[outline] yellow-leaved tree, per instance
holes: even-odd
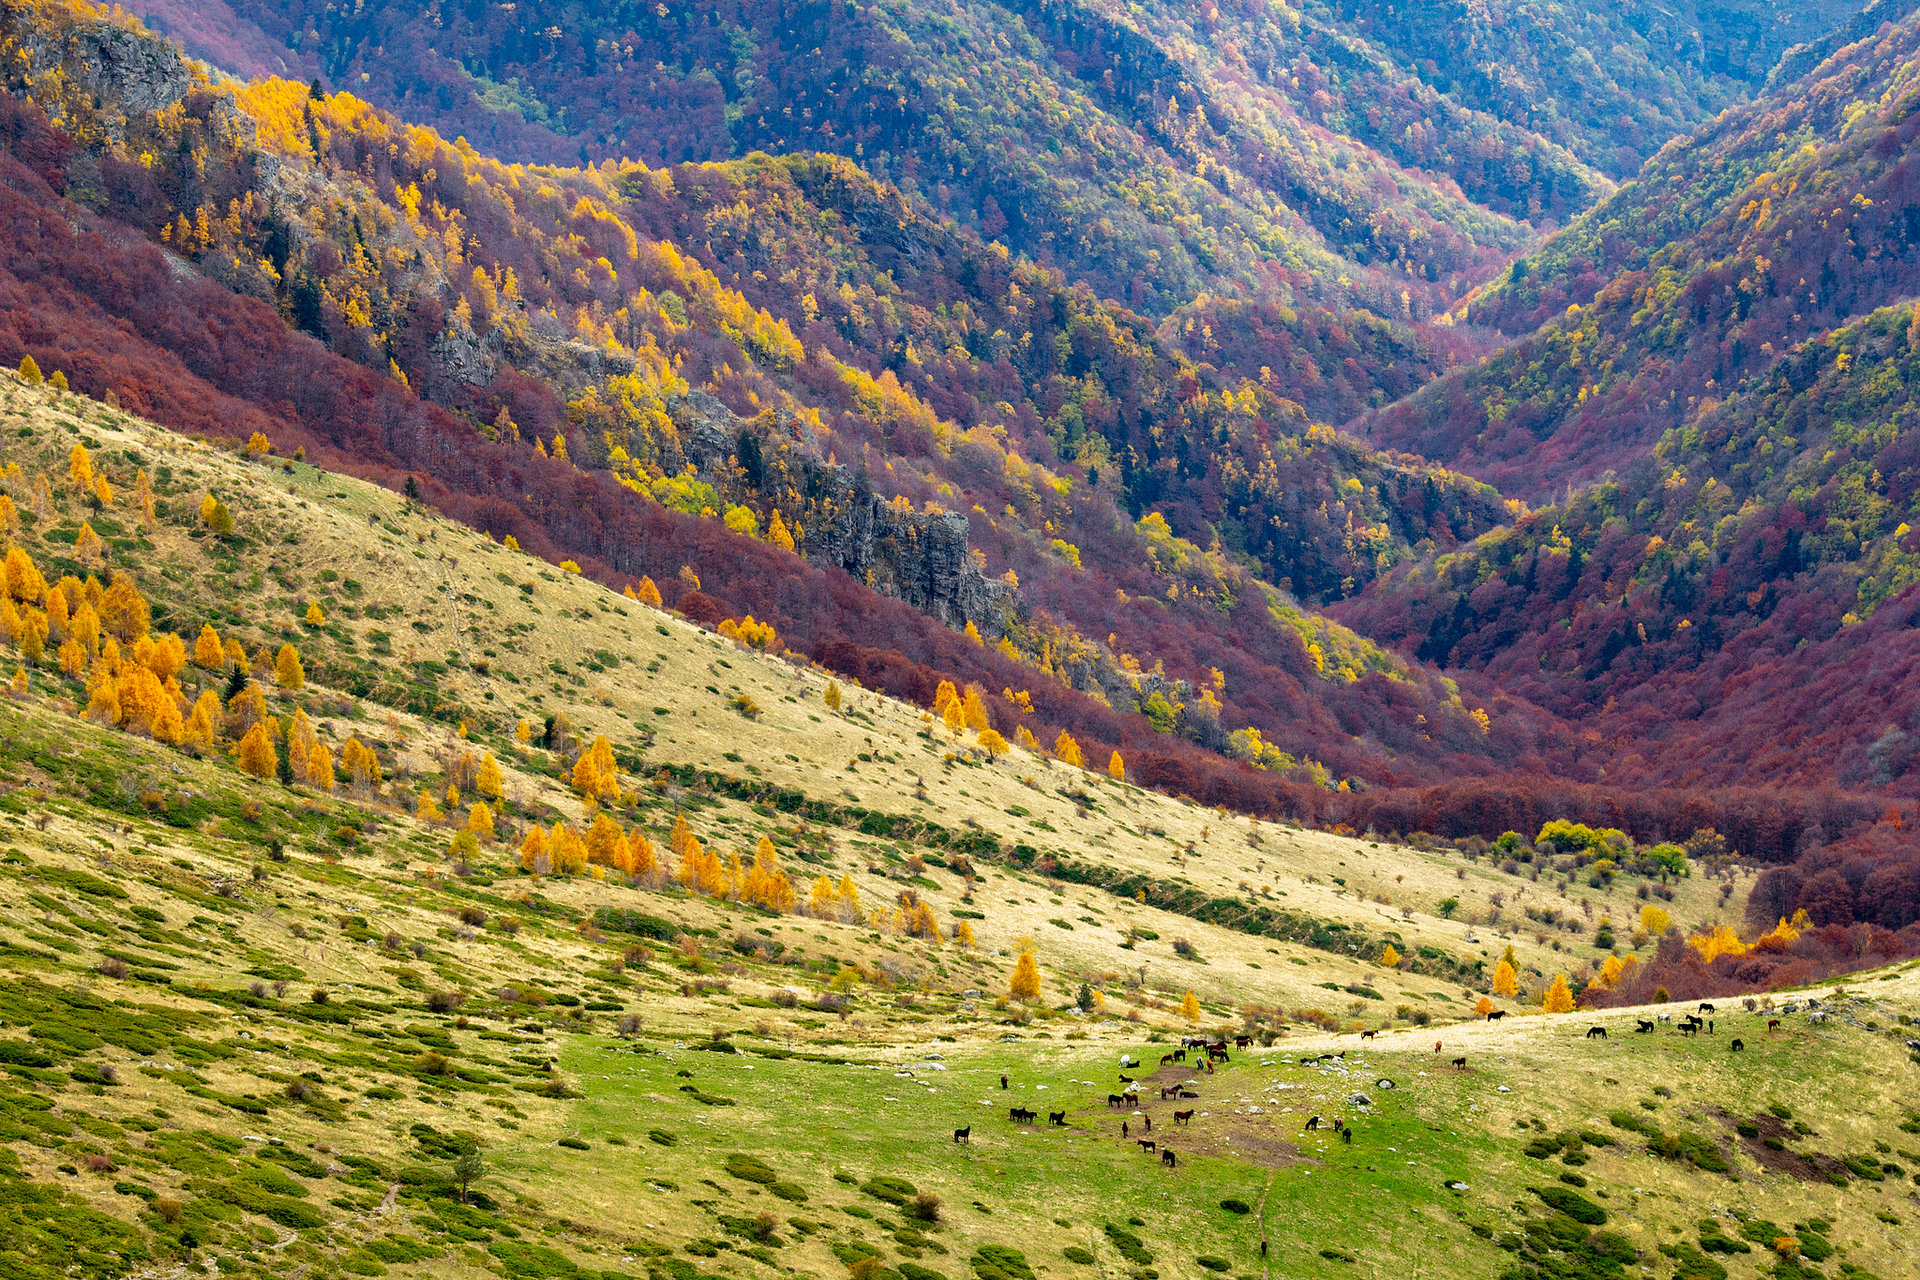
[[[829,709],[837,712],[843,706],[843,697],[841,689],[837,682],[831,679],[823,695],[823,701]]]
[[[1180,1008],[1181,1015],[1189,1021],[1195,1021],[1200,1017],[1201,1009],[1195,993],[1192,989],[1188,989],[1183,998]]]
[[[955,923],[952,930],[952,939],[958,945],[964,948],[971,948],[974,944],[974,936],[970,923],[964,919]]]
[[[500,767],[494,755],[490,751],[485,753],[479,765],[475,782],[475,788],[480,794],[488,799],[497,801],[502,793],[502,776]]]
[[[1111,754],[1107,770],[1111,778],[1117,782],[1125,782],[1125,766],[1123,758],[1120,752],[1116,750]]]
[[[1017,960],[1009,985],[1009,992],[1011,996],[1024,1002],[1031,1002],[1039,998],[1041,991],[1040,977],[1033,951],[1022,950]]]
[[[319,627],[325,624],[326,620],[325,614],[317,601],[311,601],[304,615],[304,624],[310,627]]]
[[[662,607],[662,600],[657,586],[651,578],[643,575],[636,592],[636,598],[642,603],[657,609]]]
[[[618,778],[610,741],[603,735],[597,735],[589,750],[581,754],[575,764],[571,780],[574,789],[583,796],[599,799],[616,797],[619,793]]]
[[[795,539],[782,519],[781,512],[776,508],[771,510],[765,541],[791,552],[796,550]]]
[[[977,686],[968,685],[962,703],[962,713],[967,729],[977,734],[991,727],[990,719],[980,690]]]
[[[1493,992],[1505,998],[1513,998],[1517,990],[1517,972],[1512,964],[1503,959],[1496,968],[1493,983]]]
[[[1397,967],[1403,958],[1401,954],[1389,943],[1384,949],[1380,957],[1380,964],[1390,968]]]
[[[978,739],[979,745],[991,755],[997,757],[1003,755],[1010,749],[1004,737],[994,730],[990,728],[981,732]]]
[[[195,644],[194,653],[194,664],[206,670],[218,670],[224,663],[224,650],[218,634],[210,624],[204,623]]]
[[[1054,754],[1065,763],[1075,767],[1084,767],[1084,760],[1078,743],[1063,729],[1058,735],[1054,747]]]
[[[278,769],[273,742],[264,722],[257,722],[246,732],[239,745],[238,762],[241,769],[257,778],[266,779],[273,777]]]
[[[1574,1007],[1574,1001],[1564,973],[1558,973],[1554,978],[1543,999],[1543,1010],[1548,1013],[1562,1013],[1571,1011]]]
[[[1671,915],[1662,907],[1652,904],[1646,904],[1641,908],[1640,919],[1642,927],[1651,935],[1656,938],[1663,936],[1671,925]]]
[[[295,690],[303,688],[305,681],[304,668],[297,651],[291,644],[283,644],[274,661],[275,680],[280,687]]]

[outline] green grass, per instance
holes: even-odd
[[[1269,1258],[1288,1275],[1342,1275],[1345,1264],[1319,1256],[1330,1241],[1356,1252],[1390,1242],[1464,1274],[1496,1267],[1498,1251],[1450,1221],[1466,1201],[1443,1183],[1476,1176],[1497,1147],[1486,1134],[1443,1123],[1455,1103],[1450,1090],[1382,1092],[1367,1078],[1333,1088],[1326,1077],[1283,1058],[1243,1057],[1201,1085],[1206,1098],[1235,1097],[1248,1088],[1287,1082],[1293,1089],[1263,1094],[1352,1117],[1341,1091],[1364,1087],[1377,1098],[1372,1114],[1354,1120],[1363,1135],[1355,1147],[1306,1134],[1300,1158],[1274,1170],[1233,1157],[1180,1154],[1176,1171],[1117,1136],[1123,1113],[1105,1106],[1105,1088],[1077,1082],[1111,1079],[1121,1051],[1143,1057],[1152,1046],[1108,1042],[1097,1046],[941,1045],[943,1072],[907,1048],[846,1067],[748,1054],[731,1057],[585,1038],[573,1041],[563,1062],[588,1096],[574,1105],[568,1122],[577,1130],[641,1141],[663,1123],[681,1136],[676,1146],[599,1164],[591,1180],[593,1204],[635,1204],[646,1221],[709,1232],[714,1213],[779,1209],[751,1182],[723,1177],[740,1155],[805,1187],[831,1241],[873,1234],[844,1208],[874,1209],[872,1197],[825,1175],[840,1170],[864,1185],[874,1178],[902,1179],[940,1197],[942,1222],[930,1236],[953,1256],[919,1261],[956,1278],[966,1273],[957,1260],[983,1244],[1015,1245],[1037,1260],[1080,1249],[1121,1264],[1102,1226],[1124,1207],[1147,1223],[1131,1230],[1177,1275],[1197,1256],[1219,1256],[1239,1272],[1259,1272],[1260,1218],[1222,1208],[1222,1200],[1267,1204]],[[688,1069],[703,1088],[722,1089],[739,1104],[725,1114],[674,1099]],[[1291,1142],[1306,1117],[1290,1109],[1246,1119],[1268,1143]],[[793,1240],[794,1265],[835,1267],[827,1243]],[[1151,1104],[1160,1117],[1153,1134],[1178,1154],[1186,1144],[1166,1105]],[[547,1159],[538,1149],[522,1147],[500,1158],[528,1173]],[[661,1194],[653,1185],[661,1177],[685,1189],[712,1178],[724,1189]],[[1006,1111],[1017,1104],[1041,1113],[1035,1126],[1014,1126]],[[1047,1124],[1049,1110],[1068,1110],[1068,1128]],[[971,1142],[954,1144],[952,1130],[970,1125]],[[882,1200],[878,1218],[908,1221]],[[1333,1102],[1303,1102],[1308,1088]],[[999,1089],[1002,1072],[1016,1087]]]

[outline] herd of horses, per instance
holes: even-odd
[[[1661,1023],[1673,1024],[1675,1030],[1684,1035],[1714,1034],[1716,1008],[1711,1002],[1701,1002],[1696,1012],[1685,1015],[1676,1025],[1671,1014],[1659,1013],[1655,1019],[1636,1019],[1635,1033],[1653,1033]],[[1213,1064],[1231,1061],[1225,1040],[1185,1036],[1179,1048],[1160,1057],[1160,1065],[1185,1064],[1190,1051],[1205,1055],[1196,1064],[1211,1072]],[[1109,1108],[1133,1111],[1141,1102],[1137,1078],[1121,1073],[1118,1081],[1127,1088],[1106,1097]],[[1147,1154],[1157,1153],[1166,1168],[1177,1168],[1176,1152],[1157,1145],[1157,1139],[1131,1137],[1129,1120],[1121,1120],[1121,1139],[1134,1141]],[[1337,1116],[1328,1122],[1316,1114],[1306,1122],[1303,1132],[1317,1131],[1326,1123],[1345,1145],[1353,1144],[1353,1128]],[[1196,1099],[1200,1096],[1184,1082],[1160,1088],[1160,1099]],[[1300,1057],[1300,1066],[1313,1066],[1346,1058],[1346,1050]],[[1037,1111],[1017,1106],[1008,1109],[1009,1122],[1025,1125],[1037,1122]],[[1609,1038],[1606,1026],[1591,1025],[1583,1037],[1589,1041]],[[1050,1126],[1069,1127],[1066,1110],[1047,1113]],[[1195,1108],[1172,1112],[1176,1125],[1187,1125],[1195,1115]],[[953,1130],[954,1143],[970,1143],[971,1125]],[[1242,1050],[1252,1045],[1250,1036],[1235,1036],[1234,1046]],[[1744,1041],[1736,1036],[1729,1041],[1732,1053],[1744,1051]],[[1774,1017],[1766,1021],[1769,1035],[1780,1029],[1781,1019]],[[1451,1058],[1450,1065],[1459,1070],[1466,1070],[1466,1056]],[[1507,1011],[1493,1010],[1484,1015],[1489,1022],[1504,1018]],[[1152,1116],[1142,1114],[1143,1132],[1152,1132]],[[1376,1039],[1377,1029],[1360,1032],[1362,1042]],[[1000,1080],[1002,1090],[1010,1089],[1010,1078],[1002,1073]],[[1435,1052],[1441,1051],[1444,1042],[1436,1041]]]
[[[1229,1063],[1230,1056],[1225,1039],[1211,1040],[1201,1037],[1184,1037],[1179,1048],[1161,1057],[1161,1066],[1186,1062],[1189,1051],[1197,1051],[1205,1056],[1198,1060],[1210,1072],[1215,1063]],[[1119,1083],[1127,1088],[1107,1095],[1108,1107],[1131,1111],[1140,1105],[1138,1079],[1123,1072],[1118,1075]],[[1157,1139],[1131,1137],[1129,1120],[1122,1119],[1120,1137],[1134,1142],[1147,1154],[1158,1154],[1161,1164],[1168,1169],[1177,1168],[1177,1154],[1172,1150],[1158,1145]],[[1015,1105],[1008,1110],[1008,1121],[1018,1125],[1031,1125],[1038,1121],[1038,1111]],[[1160,1088],[1160,1098],[1197,1099],[1199,1094],[1179,1084]],[[1067,1111],[1047,1112],[1049,1125],[1068,1128]],[[953,1142],[970,1144],[972,1125],[953,1129]],[[1196,1113],[1194,1108],[1172,1112],[1176,1125],[1188,1125]],[[1251,1036],[1236,1036],[1235,1048],[1250,1048]],[[1142,1114],[1143,1132],[1152,1132],[1152,1116]],[[1351,1133],[1336,1120],[1335,1127],[1351,1144]],[[1002,1090],[1010,1089],[1010,1078],[1002,1073],[1000,1083]],[[1317,1127],[1320,1118],[1316,1116],[1310,1128]]]

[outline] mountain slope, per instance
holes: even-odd
[[[1764,779],[1916,789],[1913,704],[1915,544],[1915,310],[1903,303],[1786,353],[1765,381],[1689,415],[1648,458],[1620,478],[1538,511],[1454,556],[1389,579],[1348,617],[1363,630],[1442,664],[1487,672],[1508,689],[1569,717],[1589,721],[1613,743],[1627,776],[1700,785]]]
[[[1535,501],[1569,483],[1583,483],[1644,453],[1699,402],[1763,376],[1783,353],[1806,338],[1894,300],[1910,288],[1920,245],[1911,217],[1915,122],[1911,119],[1917,25],[1910,20],[1841,50],[1807,76],[1735,110],[1654,158],[1643,175],[1465,304],[1461,314],[1523,337],[1479,366],[1455,373],[1371,418],[1365,431],[1374,442],[1443,460]]]
[[[64,617],[59,656],[4,642],[24,677],[1,698],[0,1183],[9,1274],[108,1278],[203,1268],[224,1274],[682,1280],[846,1273],[866,1280],[1150,1266],[1334,1276],[1387,1247],[1445,1278],[1486,1275],[1507,1260],[1556,1272],[1771,1250],[1881,1275],[1912,1243],[1887,1194],[1910,1178],[1913,1115],[1861,1095],[1911,1092],[1912,965],[1806,991],[1848,943],[1813,928],[1784,946],[1799,969],[1749,1011],[1721,1003],[1717,1036],[1633,1035],[1631,1013],[1543,1014],[1537,1001],[1556,976],[1598,976],[1597,922],[1553,892],[1561,858],[1531,848],[1533,881],[1464,849],[1397,847],[1220,815],[1019,749],[994,758],[973,734],[927,726],[917,707],[849,688],[835,708],[826,671],[709,632],[442,519],[394,492],[263,450],[194,443],[99,403],[0,374],[0,476],[16,518],[3,595],[15,618]],[[1747,885],[1702,860],[1677,879],[1616,846],[1613,879],[1575,890],[1651,968],[1693,928],[1738,918]],[[1496,1024],[1468,1013],[1508,944],[1525,993]],[[1198,1031],[1247,1037],[1219,1063],[1154,1061]],[[1717,995],[1735,958],[1674,964],[1675,993]],[[177,745],[160,709],[204,692],[220,711]],[[1682,923],[1662,940],[1625,932],[1643,889]],[[231,641],[252,672],[196,660],[200,625]],[[1142,1088],[1139,1108],[1111,1108],[1116,1064]],[[756,900],[777,875],[797,883],[804,903]],[[1030,949],[1040,993],[1006,992]],[[343,762],[331,781],[314,773],[322,746]],[[584,834],[592,863],[558,856]]]
[[[570,163],[628,157],[655,165],[816,150],[842,153],[962,222],[1148,313],[1161,314],[1207,290],[1280,288],[1320,302],[1364,298],[1377,309],[1408,289],[1424,311],[1464,279],[1480,278],[1527,235],[1507,214],[1543,207],[1560,217],[1584,207],[1602,180],[1559,148],[1474,111],[1458,109],[1318,18],[1293,9],[1139,8],[1037,2],[1012,8],[966,3],[779,7],[618,5],[590,12],[541,3],[422,13],[412,6],[236,6],[242,24],[333,84],[510,159]],[[192,42],[192,52],[245,73],[288,73],[233,43]],[[1339,127],[1348,113],[1378,138],[1374,146]],[[1333,90],[1347,110],[1327,112]]]
[[[992,691],[1025,689],[1076,735],[1181,762],[1231,790],[1242,771],[1197,755],[1250,725],[1316,776],[1421,777],[1519,759],[1551,746],[1554,726],[1521,706],[1490,736],[1454,687],[1311,615],[1212,539],[1215,520],[1272,574],[1318,596],[1349,590],[1425,542],[1444,546],[1493,522],[1498,500],[1477,484],[1337,438],[1271,388],[1190,358],[1138,317],[926,219],[843,163],[799,159],[705,169],[530,170],[491,162],[342,96],[319,100],[283,81],[227,92],[135,68],[60,100],[71,134],[14,105],[9,359],[27,349],[91,389],[195,431],[264,431],[415,484],[480,526],[618,575],[651,574],[674,601],[679,567],[692,565],[723,612],[768,616],[811,648],[857,638],[862,670],[918,663]],[[36,59],[18,84],[46,96],[81,83],[99,42],[144,37],[22,9],[15,19]],[[774,518],[817,567],[865,582],[796,574],[771,542]],[[945,627],[868,606],[875,588],[912,603]],[[1358,316],[1323,347],[1381,340]],[[1273,381],[1319,377],[1312,352]],[[972,623],[994,650],[945,629]]]

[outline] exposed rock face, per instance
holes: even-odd
[[[839,567],[870,585],[957,630],[971,621],[986,637],[1004,634],[1015,601],[1008,585],[986,576],[972,557],[967,519],[960,514],[918,512],[875,495],[865,474],[817,459],[799,425],[784,420],[747,422],[734,415],[722,401],[704,391],[692,391],[668,404],[686,456],[703,478],[726,491],[744,486],[760,498],[773,498],[790,485],[800,492],[805,507],[800,517],[806,531],[800,549],[814,563]],[[784,459],[785,481],[775,481],[766,458]]]
[[[184,99],[191,82],[187,65],[173,46],[102,22],[81,24],[73,28],[60,61],[73,82],[99,98],[118,103],[128,114],[163,110]]]

